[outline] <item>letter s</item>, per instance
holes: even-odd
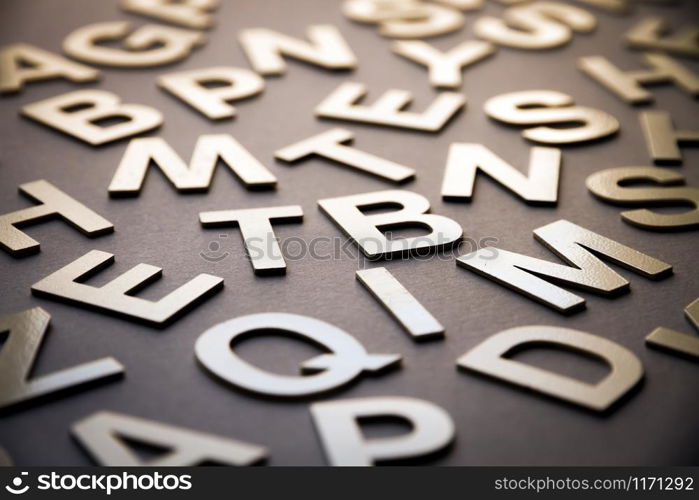
[[[180,483],[180,489],[187,490],[191,489],[192,485],[190,479],[191,479],[191,475],[183,475],[179,477]]]
[[[50,486],[49,475],[39,475],[38,478],[39,485],[38,488],[40,490],[46,490],[50,489]]]

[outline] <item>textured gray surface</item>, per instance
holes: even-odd
[[[0,417],[0,443],[20,465],[77,465],[91,462],[68,435],[70,423],[95,411],[107,409],[234,437],[270,447],[272,465],[325,463],[308,411],[309,401],[281,402],[259,399],[216,382],[195,363],[192,345],[203,330],[232,317],[266,310],[307,314],[332,323],[355,335],[372,352],[400,352],[404,357],[404,368],[380,376],[368,377],[328,398],[405,395],[428,399],[444,407],[457,422],[457,444],[432,464],[699,464],[698,364],[644,347],[643,338],[659,324],[692,334],[682,309],[699,294],[696,233],[652,233],[622,223],[618,208],[598,202],[585,190],[584,180],[591,172],[617,166],[650,165],[635,109],[627,105],[575,69],[576,57],[601,53],[628,70],[638,67],[638,55],[622,46],[619,36],[643,15],[657,12],[679,24],[697,16],[697,3],[689,0],[676,8],[641,6],[628,18],[595,11],[600,25],[593,35],[576,35],[572,44],[554,51],[524,52],[506,48],[466,71],[463,88],[469,104],[440,134],[428,134],[313,118],[312,109],[343,80],[367,83],[371,98],[392,87],[413,91],[417,110],[426,105],[435,93],[428,84],[424,69],[389,52],[389,41],[378,36],[374,27],[346,21],[336,3],[319,0],[240,1],[223,3],[208,44],[172,67],[137,70],[105,69],[100,83],[78,85],[59,80],[28,85],[21,94],[0,99],[0,213],[30,205],[17,191],[17,185],[43,177],[115,223],[116,233],[91,240],[59,221],[32,226],[27,232],[42,243],[42,253],[17,260],[0,251],[0,314],[41,305],[52,314],[52,326],[34,372],[39,374],[111,354],[128,370],[124,379]],[[415,344],[354,278],[358,260],[289,260],[286,277],[256,277],[244,257],[239,232],[201,229],[196,214],[204,210],[300,204],[305,212],[304,223],[276,226],[278,237],[340,237],[338,229],[315,206],[320,198],[392,188],[389,184],[315,158],[291,167],[273,160],[273,151],[339,124],[355,133],[357,147],[417,169],[417,179],[402,187],[428,196],[434,212],[455,218],[471,239],[494,237],[503,248],[550,260],[556,259],[532,238],[532,230],[562,217],[674,264],[675,276],[656,283],[622,271],[632,282],[631,293],[611,300],[585,293],[589,309],[567,318],[442,259],[393,261],[385,265],[446,327],[446,340]],[[178,194],[159,172],[151,171],[139,198],[113,200],[106,190],[127,142],[93,148],[17,116],[20,106],[79,88],[113,90],[126,101],[153,105],[164,113],[165,125],[153,134],[164,138],[187,159],[199,134],[231,133],[280,179],[277,192],[249,192],[225,169],[219,169],[209,194]],[[531,208],[482,176],[478,180],[472,204],[442,203],[439,190],[449,143],[460,141],[481,143],[524,170],[530,147],[515,129],[488,120],[481,107],[489,96],[523,89],[553,89],[571,94],[578,103],[608,110],[623,124],[619,136],[596,144],[564,148],[559,204],[554,208]],[[599,416],[456,370],[455,359],[485,338],[508,327],[534,324],[557,325],[584,330],[617,341],[639,355],[647,372],[641,389],[609,416]],[[313,23],[332,23],[340,29],[360,61],[356,71],[334,73],[292,61],[285,76],[267,79],[265,94],[237,104],[237,119],[214,124],[155,87],[155,77],[168,71],[219,65],[248,66],[235,35],[244,27],[269,27],[298,37]],[[141,261],[164,267],[164,278],[140,294],[156,299],[202,271],[226,278],[224,290],[167,329],[159,330],[32,296],[30,285],[93,248],[116,254],[116,264],[90,281],[100,285]],[[120,12],[115,1],[4,0],[0,5],[0,43],[27,42],[56,52],[69,31],[92,22],[127,19],[143,25],[145,18]],[[247,358],[285,373],[295,373],[297,362],[316,352],[311,346],[272,337],[248,341],[239,348]],[[657,103],[645,108],[669,110],[678,126],[697,129],[697,102],[670,85],[653,88]],[[594,379],[604,373],[598,366],[569,355],[529,351],[521,359]],[[430,41],[444,50],[472,37],[471,21],[483,13],[496,13],[502,8],[490,1],[483,11],[468,15],[466,29]],[[699,150],[685,147],[683,172],[690,185],[699,185]],[[232,255],[215,264],[199,255],[214,240]],[[697,71],[699,64],[685,58],[682,62]]]

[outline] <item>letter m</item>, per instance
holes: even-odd
[[[277,179],[239,143],[230,135],[201,135],[194,148],[189,167],[162,138],[140,138],[131,140],[125,152],[109,187],[110,196],[134,195],[139,193],[151,164],[157,166],[177,190],[184,192],[189,191],[204,191],[209,189],[219,158],[227,165],[249,189],[274,187]]]
[[[485,248],[457,258],[457,264],[527,296],[562,313],[571,313],[585,308],[585,299],[561,288],[558,284],[610,296],[626,292],[629,288],[629,282],[606,265],[599,259],[604,259],[651,279],[661,279],[672,274],[672,266],[565,220],[560,220],[534,230],[534,237],[569,265],[563,265],[496,248],[493,258],[493,248]]]

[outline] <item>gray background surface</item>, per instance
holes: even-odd
[[[32,205],[16,191],[18,184],[44,178],[115,223],[116,233],[90,240],[60,221],[32,226],[26,231],[43,245],[40,254],[18,260],[0,251],[0,315],[41,305],[52,314],[52,325],[34,372],[40,374],[110,355],[126,365],[126,378],[0,417],[0,443],[20,465],[78,465],[92,463],[68,434],[72,422],[104,408],[267,445],[273,465],[326,463],[307,408],[312,399],[286,403],[261,399],[216,382],[195,363],[192,345],[208,327],[240,315],[272,310],[305,314],[333,323],[357,337],[370,352],[403,354],[403,368],[359,382],[321,400],[400,394],[427,399],[445,408],[457,423],[457,443],[451,451],[428,464],[698,464],[698,364],[644,347],[643,338],[659,325],[693,333],[682,311],[699,293],[696,233],[654,233],[633,228],[620,220],[620,208],[596,202],[583,185],[590,173],[616,166],[650,165],[638,121],[638,109],[624,103],[574,68],[578,56],[603,54],[623,68],[639,68],[638,54],[623,47],[619,36],[646,14],[659,13],[679,25],[697,17],[697,2],[686,0],[677,8],[640,5],[626,18],[594,9],[600,25],[594,35],[575,35],[573,43],[558,50],[529,52],[505,48],[466,71],[463,89],[468,107],[437,135],[313,118],[312,109],[344,80],[368,84],[371,100],[390,87],[413,91],[416,109],[422,110],[435,95],[423,68],[392,54],[374,27],[345,20],[337,3],[319,0],[223,2],[206,45],[175,66],[130,70],[104,68],[101,82],[80,85],[60,80],[29,84],[21,94],[0,99],[0,213]],[[384,264],[446,327],[446,340],[415,344],[354,278],[354,271],[366,263],[346,256],[338,260],[289,259],[286,277],[256,277],[245,259],[239,231],[202,230],[196,215],[205,210],[301,204],[305,222],[275,227],[279,238],[341,237],[338,228],[316,208],[317,199],[393,188],[390,184],[316,158],[292,167],[273,160],[274,150],[337,125],[354,131],[356,147],[417,169],[417,179],[402,187],[428,197],[433,212],[455,218],[473,240],[494,236],[502,248],[549,260],[557,260],[532,238],[532,230],[562,217],[675,265],[675,276],[657,283],[621,270],[631,281],[631,293],[611,300],[585,293],[588,310],[568,318],[444,260],[396,260]],[[115,92],[126,102],[149,104],[164,112],[165,125],[157,132],[187,160],[199,134],[231,133],[279,178],[276,192],[248,192],[226,168],[219,168],[209,193],[180,195],[153,169],[139,198],[110,200],[106,190],[127,142],[94,148],[18,116],[20,106],[78,88],[98,88]],[[480,142],[524,171],[530,147],[518,130],[488,120],[481,106],[491,96],[524,89],[549,89],[570,93],[578,103],[607,110],[621,121],[619,136],[596,144],[564,148],[559,203],[555,208],[531,208],[483,176],[479,178],[471,204],[442,203],[439,189],[450,142]],[[641,358],[647,374],[641,389],[609,416],[600,416],[456,370],[455,359],[487,337],[510,327],[535,324],[558,325],[587,331],[621,343]],[[331,23],[339,28],[360,61],[353,72],[330,72],[290,60],[286,76],[267,79],[264,94],[238,104],[236,120],[213,123],[156,87],[155,78],[165,72],[219,65],[249,67],[235,36],[242,27],[266,27],[300,37],[308,24]],[[160,330],[29,295],[32,284],[94,248],[116,254],[117,263],[89,281],[99,286],[140,262],[164,267],[164,277],[139,295],[157,299],[202,271],[226,278],[224,290],[165,330]],[[27,42],[55,52],[70,31],[93,22],[127,19],[140,26],[149,20],[119,11],[115,1],[4,0],[0,5],[0,43]],[[312,345],[267,336],[242,343],[239,351],[248,359],[283,373],[296,374],[298,362],[316,353]],[[642,108],[670,110],[677,127],[697,128],[697,101],[671,85],[654,87],[655,104]],[[552,352],[528,352],[521,359],[593,381],[604,375],[604,368],[575,356]],[[472,22],[477,16],[503,9],[493,1],[481,11],[468,14],[465,29],[429,41],[444,50],[473,37]],[[684,166],[675,168],[693,185],[699,185],[699,149],[683,148]],[[215,264],[199,255],[215,240],[232,255]],[[698,63],[682,57],[682,62],[698,72]]]

